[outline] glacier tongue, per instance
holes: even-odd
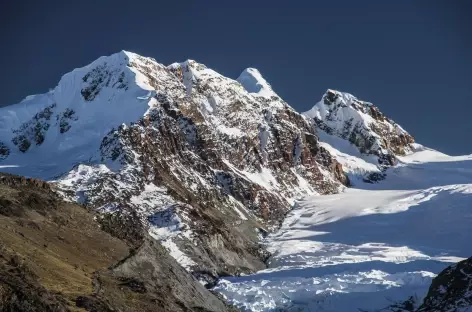
[[[267,238],[266,245],[273,256],[268,260],[269,268],[253,275],[221,279],[215,290],[220,292],[231,302],[245,311],[276,311],[280,309],[291,311],[378,311],[411,299],[416,307],[420,304],[436,274],[453,262],[461,261],[472,253],[469,235],[472,218],[470,206],[472,199],[472,156],[451,157],[415,144],[415,152],[400,158],[402,164],[388,170],[386,180],[376,184],[358,183],[358,189],[350,189],[340,194],[309,197],[297,202],[296,206],[287,216],[280,230]]]

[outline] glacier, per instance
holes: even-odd
[[[359,182],[341,194],[306,197],[296,202],[294,209],[287,216],[280,230],[266,238],[265,244],[272,255],[268,262],[268,268],[252,275],[223,278],[215,288],[231,302],[244,311],[380,311],[413,296],[416,307],[420,305],[429,288],[432,278],[449,265],[469,257],[472,253],[472,244],[470,240],[470,225],[472,221],[472,155],[455,157],[415,144],[413,153],[399,158],[399,164],[387,171],[387,179],[375,184]],[[355,172],[369,166],[364,159],[353,157],[342,160],[347,155],[331,146],[329,150],[334,151],[343,164],[350,161],[349,170]],[[326,141],[337,142],[336,138],[325,135]]]

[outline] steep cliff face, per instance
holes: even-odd
[[[469,311],[472,307],[472,258],[469,258],[447,268],[434,278],[427,295],[418,311],[419,312],[434,311]]]
[[[122,226],[115,234],[137,246],[142,242],[144,230],[162,243],[179,263],[207,283],[222,275],[245,273],[263,268],[267,253],[259,244],[260,238],[278,227],[296,199],[308,195],[337,193],[350,183],[344,168],[329,146],[320,142],[316,128],[347,139],[364,153],[378,155],[380,168],[394,163],[394,155],[407,152],[412,138],[398,126],[386,118],[373,106],[342,93],[329,91],[324,102],[305,115],[299,114],[277,95],[256,69],[248,68],[234,81],[192,60],[167,66],[157,63],[154,59],[123,51],[107,57],[102,57],[90,64],[64,75],[55,89],[45,94],[27,97],[22,103],[0,109],[0,163],[6,171],[55,181],[55,187],[66,199],[79,202],[103,213],[100,221],[105,226],[121,221]],[[343,110],[353,111],[351,119],[338,119]],[[127,220],[140,219],[142,227],[127,226]]]
[[[371,103],[359,100],[351,94],[340,92],[333,90],[327,90],[320,101],[309,111],[305,112],[304,115],[310,118],[314,123],[319,131],[323,132],[330,136],[338,137],[348,141],[358,149],[361,154],[375,156],[379,172],[374,171],[366,175],[365,180],[373,182],[384,177],[383,171],[387,168],[396,164],[397,160],[396,156],[402,156],[412,151],[414,138],[409,134],[399,125],[384,115],[376,106]]]

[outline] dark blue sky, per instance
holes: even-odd
[[[472,153],[472,143],[468,136],[472,133],[472,1],[425,0],[367,1],[244,1],[121,1],[55,1],[3,1],[0,5],[1,89],[0,106],[18,102],[27,95],[44,92],[55,86],[63,74],[73,69],[87,64],[102,55],[108,55],[123,49],[153,57],[165,64],[192,58],[227,76],[236,78],[245,67],[257,67],[278,94],[299,111],[306,111],[318,101],[327,88],[349,92],[380,107],[382,111],[402,125],[421,143],[450,154]]]

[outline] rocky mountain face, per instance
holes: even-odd
[[[336,136],[348,141],[352,144],[357,147],[361,154],[377,156],[378,165],[382,173],[389,167],[397,163],[396,154],[401,156],[411,151],[412,145],[415,142],[413,137],[409,134],[399,125],[384,115],[376,106],[371,103],[359,100],[351,94],[339,92],[334,90],[328,90],[317,104],[309,111],[304,114],[313,120],[318,130],[325,132],[329,135]],[[375,173],[366,176],[366,181],[375,181],[384,177],[384,174]]]
[[[10,175],[0,174],[0,311],[90,311],[101,312],[124,311],[231,311],[231,309],[205,288],[178,264],[159,243],[149,237],[144,237],[139,245],[117,238],[113,234],[119,232],[120,223],[115,223],[110,227],[100,226],[95,220],[96,214],[76,204],[65,202],[51,189],[50,184],[39,180]]]
[[[472,258],[469,258],[447,268],[434,278],[431,286],[418,312],[435,311],[469,311],[472,307]]]
[[[230,79],[192,60],[167,66],[157,63],[154,59],[123,51],[111,56],[100,58],[89,65],[64,75],[56,88],[48,93],[29,97],[19,104],[0,109],[0,166],[6,171],[42,178],[54,182],[54,189],[69,201],[80,203],[102,213],[97,219],[104,229],[133,246],[142,246],[148,234],[161,243],[180,264],[205,284],[210,285],[220,276],[252,272],[264,268],[268,254],[260,244],[260,238],[277,228],[296,199],[308,195],[337,193],[350,183],[340,163],[319,141],[318,132],[323,131],[350,141],[363,153],[376,155],[380,169],[395,164],[395,156],[407,153],[413,138],[370,103],[363,102],[348,94],[330,90],[312,110],[304,114],[298,113],[277,95],[256,69],[246,69],[237,80]]]

